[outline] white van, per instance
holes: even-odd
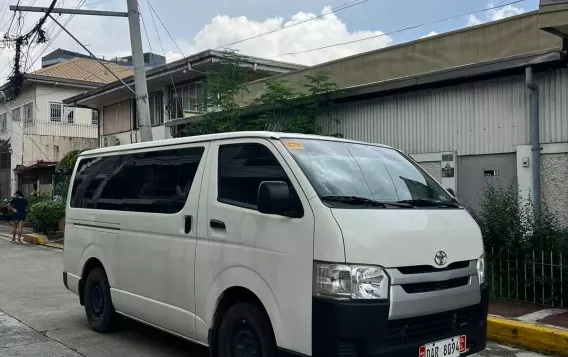
[[[115,327],[120,314],[211,348],[211,356],[232,357],[312,356],[331,357],[394,356],[453,357],[476,353],[486,346],[486,322],[488,298],[482,238],[477,224],[455,199],[403,152],[384,146],[325,137],[263,132],[237,132],[102,148],[79,155],[67,204],[63,279],[66,287],[78,295],[93,329],[102,333]]]

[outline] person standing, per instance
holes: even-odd
[[[13,213],[13,219],[12,217],[13,227],[13,236],[10,242],[16,242],[16,235],[17,237],[17,242],[22,243],[21,237],[22,239],[23,224],[25,220],[26,216],[26,210],[28,202],[23,196],[22,192],[19,189],[15,194],[14,198],[9,202],[8,207]]]

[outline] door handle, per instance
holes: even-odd
[[[217,220],[212,219],[211,221],[210,219],[210,227],[216,229],[220,229],[225,230],[226,228],[226,226],[224,222]]]
[[[192,226],[192,216],[185,216],[185,224],[184,226],[185,234],[189,234],[191,232]]]

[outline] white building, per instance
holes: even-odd
[[[2,86],[0,96],[3,100],[0,104],[0,138],[4,144],[0,151],[0,198],[10,197],[17,188],[27,193],[35,189],[52,192],[52,174],[58,161],[68,152],[73,150],[94,148],[98,146],[99,127],[98,112],[91,109],[73,108],[62,104],[63,99],[100,86],[116,80],[109,72],[93,59],[76,58],[24,75],[23,85],[14,99],[9,98],[14,89],[11,83],[7,83]],[[115,73],[122,77],[132,75],[130,70],[115,64],[109,64]]]

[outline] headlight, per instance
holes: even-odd
[[[486,270],[485,255],[482,255],[477,261],[477,270],[479,282],[480,286],[486,282]]]
[[[388,299],[389,280],[388,276],[382,268],[374,266],[348,265],[338,264],[320,263],[316,262],[314,268],[314,295],[319,296],[324,296],[337,299]]]

